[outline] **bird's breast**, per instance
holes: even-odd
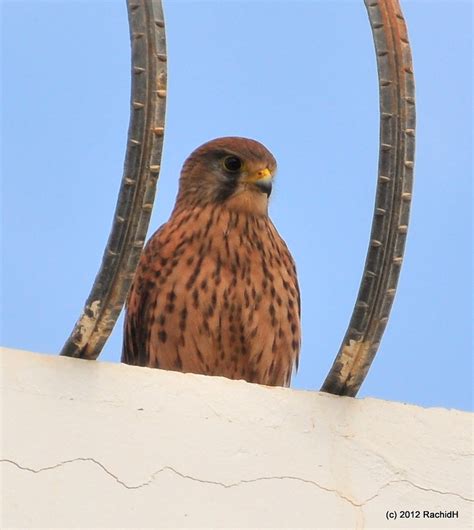
[[[147,246],[137,274],[142,286],[133,285],[130,304],[143,302],[141,309],[146,313],[149,365],[162,368],[224,376],[267,384],[287,385],[299,350],[299,300],[293,261],[286,247],[268,217],[251,215],[222,208],[215,207],[184,212],[173,218],[156,233]]]

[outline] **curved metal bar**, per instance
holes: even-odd
[[[112,228],[103,257],[102,263],[83,311],[60,355],[90,359],[96,359],[112,330],[123,306],[144,244],[152,209],[160,167],[163,142],[166,95],[166,44],[163,12],[160,0],[128,0],[127,5],[130,29],[132,60],[131,113],[124,171]]]
[[[415,107],[414,80],[411,53],[406,27],[398,0],[364,0],[372,28],[378,68],[380,106],[380,143],[378,177],[374,215],[367,258],[355,307],[343,342],[332,367],[320,391],[349,396],[356,396],[376,354],[389,317],[401,268],[408,226],[412,189],[415,142]]]

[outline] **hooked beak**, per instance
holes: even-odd
[[[271,193],[272,189],[272,184],[273,176],[271,172],[267,167],[252,174],[247,176],[244,180],[245,183],[252,184],[256,187],[263,193],[265,193],[269,197]]]

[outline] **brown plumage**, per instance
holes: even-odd
[[[128,300],[125,322],[122,362],[130,364],[225,377],[269,385],[289,385],[293,369],[297,365],[300,346],[300,300],[295,265],[287,247],[268,216],[268,203],[276,162],[271,153],[261,144],[253,140],[228,136],[208,142],[193,152],[183,166],[176,204],[169,220],[150,239],[141,257]]]

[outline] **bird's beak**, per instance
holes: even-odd
[[[264,168],[253,173],[249,175],[244,178],[243,182],[256,186],[260,191],[264,193],[269,197],[271,193],[272,189],[272,183],[273,177],[272,173],[268,168]]]

